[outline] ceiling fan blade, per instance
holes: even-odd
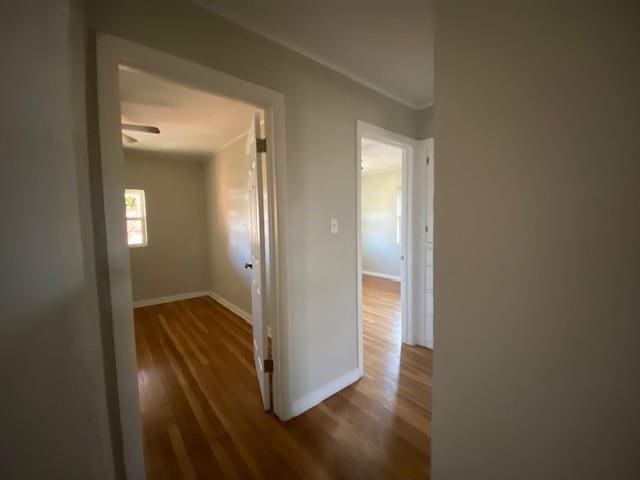
[[[146,133],[159,134],[160,130],[156,127],[150,126],[123,123],[121,126],[123,130],[126,130],[142,132]]]
[[[137,139],[126,134],[122,133],[122,140],[123,144],[126,143],[135,143],[138,141]]]

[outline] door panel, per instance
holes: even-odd
[[[427,227],[425,249],[425,341],[427,347],[434,348],[434,245],[433,241],[434,227],[434,151],[433,142],[432,140],[427,143],[427,155],[428,159],[426,175],[426,219]]]
[[[270,397],[268,376],[265,372],[264,361],[267,348],[266,328],[263,324],[263,310],[264,303],[263,292],[264,226],[263,203],[262,154],[257,152],[257,146],[260,135],[260,114],[255,114],[250,126],[246,147],[246,151],[249,167],[249,182],[251,253],[251,258],[247,265],[251,272],[252,314],[254,360],[262,402],[265,409],[270,409]]]

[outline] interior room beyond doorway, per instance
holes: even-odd
[[[371,290],[380,291],[388,300],[383,309],[376,317],[371,317],[370,306],[365,300],[362,306],[366,323],[375,322],[375,318],[385,322],[385,328],[396,342],[402,342],[402,283],[404,230],[403,203],[403,148],[366,137],[361,142],[361,180],[360,184],[362,288],[364,299],[372,296]]]

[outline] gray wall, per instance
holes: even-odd
[[[112,479],[115,470],[109,430],[103,351],[110,352],[108,327],[100,323],[87,154],[83,47],[84,31],[82,13],[65,2],[27,0],[0,3],[0,62],[2,66],[0,85],[0,142],[2,153],[0,164],[0,204],[3,226],[0,241],[0,375],[2,381],[0,400],[0,478],[25,480],[47,478],[82,479]]]
[[[397,195],[402,182],[401,168],[368,174],[363,174],[361,186],[362,230],[362,268],[366,271],[399,277],[401,265],[400,260],[400,245],[397,241]]]
[[[435,107],[431,106],[416,112],[417,122],[417,134],[416,138],[421,139],[425,139],[434,137],[434,108]]]
[[[290,399],[295,401],[357,368],[356,237],[356,199],[354,194],[356,181],[356,119],[362,120],[413,137],[416,133],[416,116],[414,111],[323,66],[212,14],[192,3],[181,0],[134,0],[116,3],[106,0],[96,0],[92,5],[92,26],[97,30],[128,39],[199,63],[282,92],[285,96],[286,114],[288,209],[283,213],[288,223],[286,254],[288,289],[288,337],[291,384]],[[337,236],[330,233],[330,218],[338,218],[341,232]]]
[[[125,188],[143,189],[145,193],[147,220],[148,246],[129,249],[130,257],[132,289],[134,301],[156,298],[178,294],[209,290],[209,262],[207,230],[206,226],[205,169],[206,163],[203,158],[180,154],[174,154],[125,149]]]
[[[250,207],[248,189],[248,174],[250,166],[245,153],[246,135],[216,154],[213,159],[207,164],[207,216],[210,244],[210,290],[248,313],[252,312],[251,295],[251,277],[248,270],[243,268],[245,262],[251,261],[250,238]]]
[[[640,15],[634,3],[606,2],[556,2],[549,4],[463,1],[440,1],[436,6],[435,75],[437,112],[435,123],[437,165],[435,169],[435,367],[432,457],[434,479],[633,479],[640,470],[640,345]]]

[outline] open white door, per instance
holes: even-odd
[[[246,145],[246,154],[249,165],[249,186],[251,223],[250,227],[251,243],[251,260],[244,265],[251,270],[252,300],[253,348],[256,371],[262,400],[265,410],[271,408],[268,374],[265,363],[270,364],[271,361],[264,358],[267,351],[267,339],[266,330],[263,326],[263,261],[264,231],[262,165],[262,154],[263,148],[259,148],[261,142],[260,137],[260,114],[255,114],[251,122]]]
[[[424,140],[426,153],[426,231],[424,247],[425,251],[425,336],[425,346],[434,349],[434,246],[433,242],[434,220],[434,144],[433,139]]]

